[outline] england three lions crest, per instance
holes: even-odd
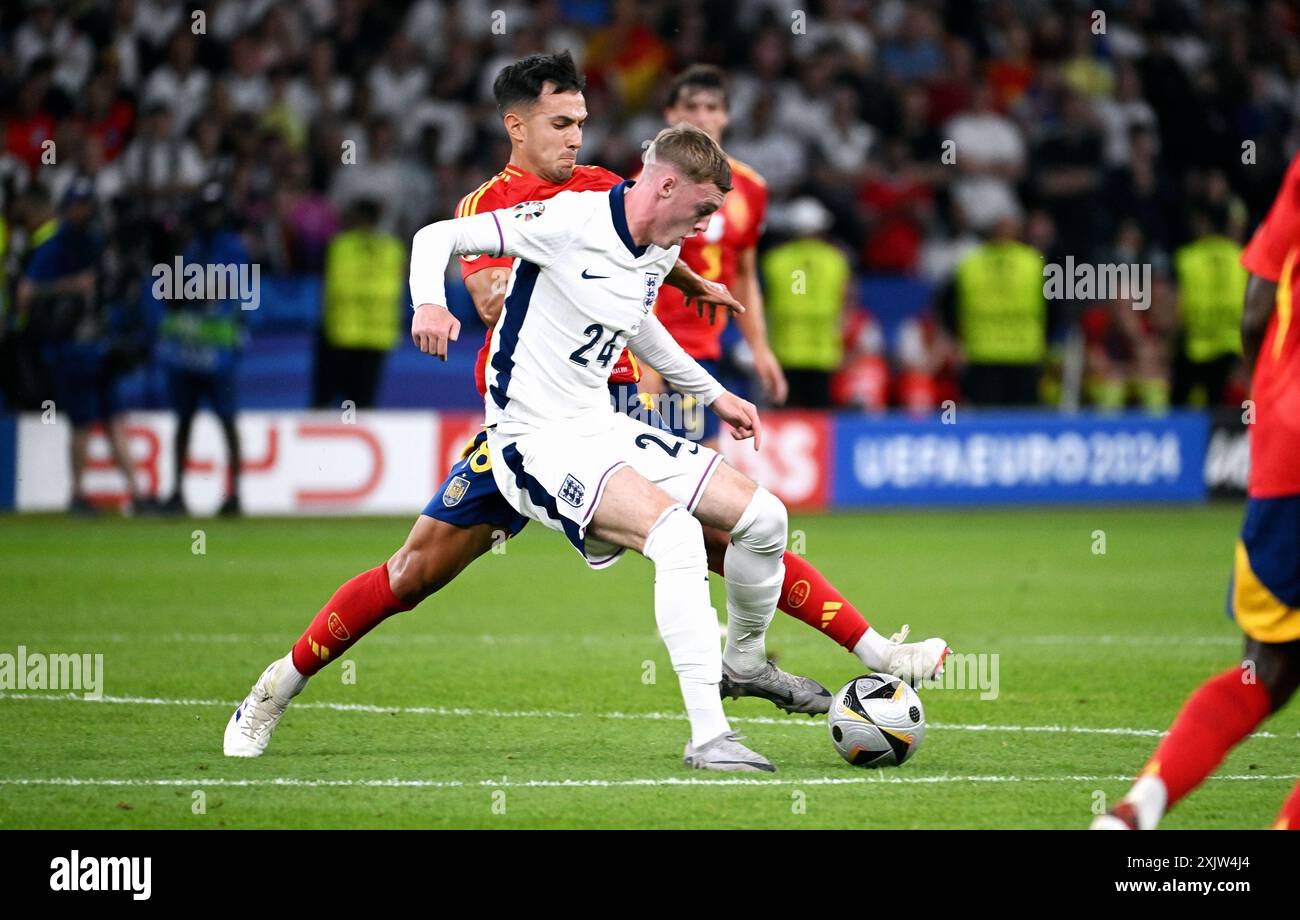
[[[659,283],[659,274],[655,272],[647,272],[645,275],[644,287],[643,310],[647,314],[652,310],[656,300]]]
[[[583,484],[569,473],[562,484],[558,496],[562,500],[576,508],[581,507],[585,496],[585,488]]]

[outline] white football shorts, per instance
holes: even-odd
[[[647,425],[621,413],[610,412],[608,426],[593,429],[588,419],[581,425],[558,425],[541,428],[487,429],[494,479],[505,500],[523,515],[565,535],[592,568],[601,568],[616,562],[624,548],[586,537],[586,532],[610,477],[625,464],[693,512],[722,457],[710,448]]]

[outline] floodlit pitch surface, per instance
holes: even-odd
[[[823,719],[784,715],[762,700],[727,702],[736,727],[780,768],[776,775],[688,771],[680,762],[687,731],[674,674],[653,626],[651,568],[638,557],[593,574],[559,536],[534,526],[417,609],[388,621],[314,680],[290,709],[262,759],[233,761],[220,753],[224,722],[265,664],[284,653],[339,582],[386,559],[410,525],[401,519],[159,520],[0,517],[0,652],[103,654],[102,700],[83,701],[75,691],[0,689],[0,827],[844,827],[871,828],[1084,827],[1098,804],[1122,793],[1191,689],[1240,655],[1240,635],[1222,612],[1240,507],[1049,509],[795,516],[791,537],[886,633],[909,621],[915,638],[939,634],[966,656],[960,686],[922,689],[930,728],[920,754],[903,767],[869,771],[843,764],[829,744]],[[1230,756],[1217,775],[1169,817],[1165,827],[1268,827],[1295,779],[1300,706],[1274,718]],[[851,656],[812,629],[778,612],[768,645],[784,667],[836,688],[863,670]],[[722,583],[714,580],[715,606],[724,611]]]

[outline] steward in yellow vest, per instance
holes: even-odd
[[[323,287],[322,324],[318,345],[313,400],[314,406],[336,408],[348,399],[358,408],[373,407],[385,356],[398,342],[407,264],[407,248],[394,236],[378,229],[379,207],[372,201],[358,201],[351,207],[350,227],[333,238],[326,253]]]
[[[1240,263],[1241,247],[1226,237],[1211,234],[1182,247],[1175,254],[1174,263],[1179,292],[1180,320],[1184,335],[1184,351],[1188,360],[1195,363],[1205,363],[1227,355],[1241,355],[1240,325],[1248,273]]]
[[[833,221],[829,212],[813,198],[799,199],[794,203],[792,222],[796,238],[771,249],[761,259],[769,343],[786,373],[789,389],[787,406],[825,409],[831,405],[831,377],[843,360],[842,318],[851,281],[851,262],[842,249],[822,237]]]
[[[956,280],[958,329],[968,364],[998,364],[1037,365],[1043,361],[1046,349],[1046,304],[1044,296],[1044,264],[1041,254],[1032,247],[1014,240],[994,239],[974,249],[957,265]]]
[[[1174,277],[1178,290],[1178,328],[1182,346],[1175,362],[1173,397],[1175,404],[1213,407],[1223,403],[1231,376],[1242,366],[1240,327],[1248,275],[1240,261],[1242,250],[1237,243],[1220,232],[1227,220],[1224,214],[1201,209],[1192,215],[1194,241],[1178,249],[1173,257]]]
[[[950,322],[961,341],[965,365],[962,382],[962,396],[978,405],[1004,406],[1031,405],[1038,401],[1039,380],[1046,351],[1047,306],[1044,294],[1044,262],[1040,252],[1019,240],[1020,219],[1007,215],[995,226],[992,238],[970,251],[958,264],[951,291]]]

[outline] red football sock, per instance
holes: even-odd
[[[812,564],[802,557],[787,551],[784,555],[785,577],[778,605],[780,610],[825,633],[851,652],[870,625],[856,609]]]
[[[292,649],[294,667],[303,675],[310,676],[343,654],[364,635],[389,616],[413,608],[394,595],[390,587],[387,568],[386,564],[357,575],[342,585],[315,617]]]
[[[1278,830],[1300,830],[1300,782],[1298,782],[1283,805],[1273,829]]]
[[[1141,775],[1158,775],[1167,789],[1166,811],[1213,772],[1231,749],[1254,730],[1270,713],[1271,705],[1269,692],[1263,683],[1244,681],[1245,673],[1240,666],[1236,666],[1204,682],[1189,698],[1177,716],[1168,734],[1160,743]]]

